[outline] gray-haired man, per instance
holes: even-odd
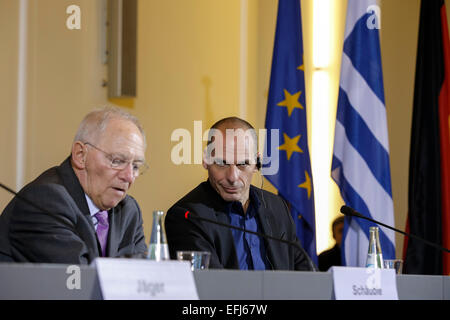
[[[141,126],[136,118],[120,109],[107,107],[93,111],[86,116],[80,125],[72,145],[71,154],[60,166],[54,167],[46,171],[20,191],[7,206],[0,217],[0,261],[63,263],[80,264],[89,263],[95,258],[101,256],[113,257],[143,253],[146,251],[141,212],[137,202],[126,193],[135,180],[145,169],[145,137]]]

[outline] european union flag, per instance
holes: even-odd
[[[272,148],[267,147],[275,143],[278,147],[277,154],[271,154],[270,158],[278,157],[279,169],[275,174],[265,176],[277,189],[280,195],[290,203],[292,215],[297,228],[297,236],[305,249],[313,260],[317,264],[315,232],[315,216],[313,184],[308,146],[303,51],[300,0],[280,0],[279,4],[269,92],[266,119],[267,138],[266,153]],[[270,129],[278,129],[280,134],[274,135]],[[264,167],[269,166],[265,162]]]

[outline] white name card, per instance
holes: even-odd
[[[133,259],[97,258],[94,262],[96,267],[102,293],[105,300],[194,300],[199,300],[190,263],[186,261],[164,261],[158,262],[149,260]]]
[[[398,300],[395,269],[389,269],[363,268],[351,267],[331,267],[331,271],[333,275],[333,282],[334,296],[336,300]]]

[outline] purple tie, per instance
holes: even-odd
[[[108,218],[108,212],[106,211],[99,211],[99,212],[95,214],[96,219],[97,217],[98,223],[96,232],[101,246],[102,252],[102,256],[105,256],[107,241],[109,225]]]

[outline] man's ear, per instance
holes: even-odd
[[[86,158],[87,154],[87,151],[84,144],[83,143],[79,141],[75,141],[72,146],[72,151],[71,155],[73,164],[77,169],[84,169],[85,167]]]
[[[202,163],[202,167],[203,165],[204,169],[208,169],[207,158],[207,148],[205,148],[203,152]]]

